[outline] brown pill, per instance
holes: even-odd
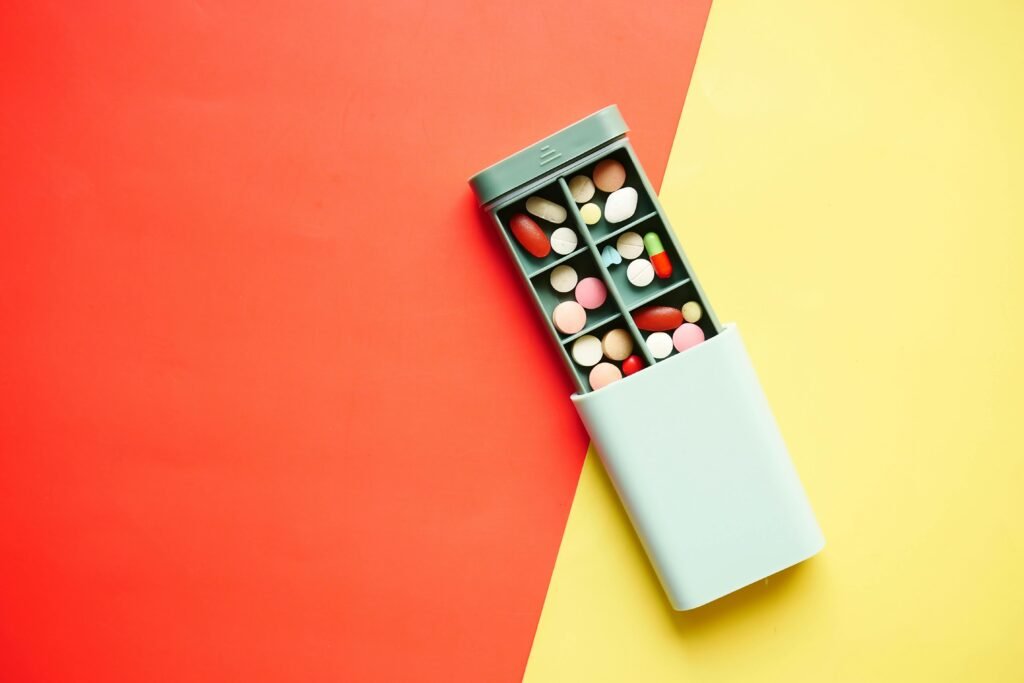
[[[684,322],[681,310],[675,307],[659,305],[651,305],[642,308],[633,313],[633,319],[638,328],[645,331],[670,331],[676,329]]]
[[[509,224],[512,233],[521,246],[535,257],[540,258],[546,257],[550,253],[551,247],[548,238],[535,221],[523,214],[516,214],[511,217]]]
[[[621,163],[613,159],[607,159],[597,164],[594,170],[593,181],[597,188],[604,192],[613,192],[620,189],[624,184],[626,177],[626,173],[625,169]]]

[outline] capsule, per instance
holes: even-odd
[[[645,248],[648,254],[657,276],[662,279],[666,279],[670,277],[672,273],[672,265],[659,237],[657,233],[649,232],[643,238]]]
[[[523,214],[515,214],[509,221],[509,227],[514,237],[525,250],[535,257],[540,258],[547,257],[552,249],[548,238],[535,221]]]

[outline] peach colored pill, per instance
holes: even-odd
[[[603,305],[607,297],[607,288],[601,280],[595,277],[589,277],[581,279],[575,288],[575,297],[577,301],[583,308],[593,310],[598,308]]]
[[[623,377],[618,367],[610,363],[602,362],[593,367],[589,375],[589,381],[593,390],[598,390]]]
[[[625,182],[626,174],[625,169],[621,163],[613,159],[607,159],[597,164],[593,173],[593,180],[596,187],[604,192],[611,193],[621,188]]]
[[[701,328],[692,323],[684,323],[674,331],[672,339],[674,347],[681,352],[686,350],[704,341],[705,337],[704,333]]]
[[[568,301],[560,303],[556,306],[552,314],[552,320],[556,328],[561,332],[565,334],[574,334],[582,330],[586,323],[587,316],[584,308],[578,303],[574,301]]]
[[[602,338],[601,343],[603,352],[610,360],[621,361],[629,357],[633,350],[633,341],[632,336],[624,329],[618,328],[609,331]]]
[[[569,181],[568,186],[573,199],[578,204],[583,204],[591,200],[595,192],[595,187],[590,178],[584,175],[577,175]]]
[[[550,275],[550,284],[555,291],[562,293],[567,293],[573,290],[576,286],[578,282],[578,276],[575,270],[571,266],[565,265],[561,265],[554,268]]]
[[[644,247],[643,238],[636,232],[630,231],[621,235],[616,242],[616,247],[621,256],[628,261],[639,257],[644,253]]]

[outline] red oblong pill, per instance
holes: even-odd
[[[540,258],[547,257],[551,249],[549,239],[535,221],[523,214],[515,214],[510,219],[509,226],[513,235],[523,248],[535,257]]]
[[[655,332],[660,331],[670,331],[676,329],[684,322],[681,310],[675,307],[659,305],[650,305],[633,312],[633,318],[636,325],[640,330]]]

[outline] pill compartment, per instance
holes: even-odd
[[[637,193],[637,204],[631,216],[618,223],[609,223],[606,217],[607,201],[611,193],[595,188],[594,196],[585,204],[572,204],[578,211],[587,203],[595,203],[601,208],[601,218],[594,224],[587,226],[588,231],[596,242],[612,234],[627,231],[631,226],[657,214],[655,200],[643,175],[635,161],[625,147],[620,147],[563,175],[567,183],[580,174],[592,179],[595,167],[607,160],[617,161],[625,168],[626,176],[622,188],[633,188]]]
[[[577,226],[573,222],[570,208],[556,180],[545,186],[540,187],[497,211],[496,216],[518,262],[527,275],[535,274],[558,263],[584,252],[587,245]],[[542,230],[550,243],[552,233],[559,228],[564,227],[571,229],[576,236],[577,246],[568,254],[559,254],[552,248],[547,256],[540,258],[536,257],[526,250],[513,235],[510,225],[511,219],[517,214],[526,215]],[[566,217],[561,223],[554,223],[531,214],[526,208],[527,201],[533,197],[539,197],[552,202],[566,211]]]
[[[645,367],[650,362],[645,354],[642,341],[637,334],[634,327],[621,314],[616,314],[603,320],[596,320],[578,333],[567,337],[562,342],[562,346],[570,362],[578,382],[590,392],[589,374],[593,366],[585,366],[578,363],[573,356],[573,346],[580,339],[588,335],[602,341],[608,332],[618,329],[624,330],[629,336],[632,343],[632,349],[630,355],[636,355],[644,359]],[[613,359],[603,355],[599,362],[609,363],[615,366],[621,371],[624,359]]]
[[[575,289],[563,293],[556,290],[551,282],[552,275],[562,266],[572,268],[577,277],[577,284],[587,278],[595,278],[608,288],[599,267],[589,249],[585,247],[540,269],[529,278],[530,285],[535,294],[546,316],[550,320],[556,306],[565,301],[576,301]],[[605,302],[597,308],[586,310],[587,319],[583,331],[576,334],[584,334],[586,330],[595,328],[613,317],[621,316],[621,312],[610,292],[606,292]],[[577,336],[562,333],[555,329],[556,334],[562,339]]]
[[[664,306],[680,310],[685,303],[693,301],[700,305],[702,313],[700,318],[695,324],[702,329],[706,342],[719,332],[707,312],[706,304],[702,296],[692,281],[687,279],[663,291],[657,296],[649,300],[645,300],[631,306],[629,312],[631,318],[638,312],[650,306]],[[646,338],[652,331],[639,330],[640,335]],[[674,347],[667,359],[679,353]],[[672,335],[674,331],[670,330],[666,334]],[[662,362],[665,358],[656,361]]]

